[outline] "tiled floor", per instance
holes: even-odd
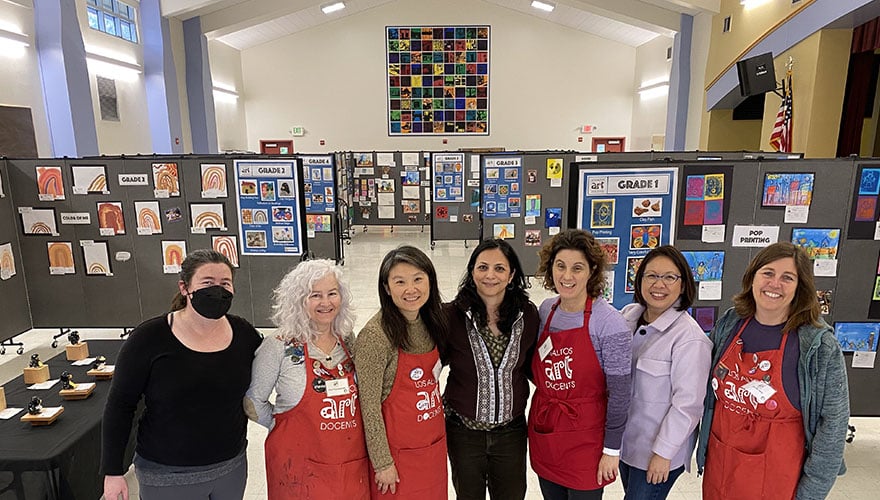
[[[382,258],[387,251],[401,244],[410,244],[422,249],[431,256],[438,273],[438,279],[444,299],[452,299],[475,242],[470,240],[468,249],[460,242],[439,241],[432,252],[428,233],[397,227],[393,233],[387,228],[371,228],[367,233],[359,232],[354,235],[351,245],[345,247],[345,271],[356,301],[357,328],[363,325],[378,309],[377,282],[377,269]],[[880,476],[877,472],[880,465],[880,420],[873,418],[854,418],[851,423],[857,427],[857,437],[853,443],[847,445],[846,454],[848,473],[838,480],[829,498],[839,500],[863,500],[876,499],[880,490]],[[59,351],[51,347],[51,334],[56,331],[34,330],[18,337],[26,343],[24,356],[16,356],[11,349],[0,360],[0,382],[5,382],[20,374],[22,365],[32,352],[39,352],[44,360]],[[245,498],[249,500],[266,499],[266,494],[262,446],[266,435],[265,429],[251,422],[248,433],[250,473]],[[693,474],[683,474],[676,484],[669,498],[692,500],[700,499],[700,480]],[[119,331],[94,330],[80,331],[84,338],[119,338]],[[622,489],[619,480],[606,488],[605,498],[623,498]],[[530,471],[528,499],[541,499],[535,475]],[[539,288],[536,280],[532,280],[535,287],[530,290],[533,301],[539,303],[551,294]],[[136,487],[134,479],[129,479],[134,494]],[[450,498],[454,498],[454,492],[450,486]]]

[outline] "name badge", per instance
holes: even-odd
[[[341,379],[335,379],[326,381],[326,391],[327,395],[332,397],[348,395],[350,392],[349,384],[347,378]]]
[[[439,358],[432,369],[432,373],[435,380],[439,385],[439,380],[442,369],[442,364],[440,359]]]
[[[539,356],[542,361],[553,349],[552,338],[548,335],[547,339],[539,347]]]
[[[763,404],[777,392],[770,384],[757,380],[753,380],[742,387],[745,390],[755,398],[759,404]]]

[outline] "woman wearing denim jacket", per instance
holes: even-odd
[[[802,249],[789,243],[781,242],[766,247],[755,256],[744,274],[742,292],[734,297],[734,308],[727,311],[717,323],[710,337],[713,342],[713,369],[703,417],[697,459],[699,471],[704,472],[703,498],[722,499],[726,498],[823,499],[828,495],[838,474],[844,472],[843,454],[849,413],[848,386],[843,356],[831,328],[820,319],[810,259]]]
[[[703,402],[706,392],[705,380],[710,370],[712,343],[698,324],[687,312],[696,295],[696,288],[690,267],[681,252],[668,244],[648,252],[635,275],[634,303],[626,306],[621,311],[633,333],[632,350],[633,394],[629,409],[628,424],[623,436],[620,469],[626,500],[665,499],[679,475],[689,468],[696,441],[696,429],[703,412]]]

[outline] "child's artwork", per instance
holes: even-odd
[[[163,272],[166,274],[175,274],[180,272],[180,266],[186,256],[186,241],[162,241],[163,267]]]
[[[138,234],[162,234],[162,226],[158,201],[143,201],[134,203],[137,220],[137,230]]]
[[[680,210],[681,214],[676,234],[676,238],[690,240],[700,240],[702,236],[702,225],[719,225],[726,224],[729,211],[731,196],[730,187],[732,183],[733,168],[729,166],[686,166],[684,170],[686,180],[681,184]],[[647,209],[653,208],[652,204],[648,205]]]
[[[601,246],[606,256],[606,264],[615,265],[619,262],[619,237],[597,237],[596,239],[597,243]]]
[[[554,227],[561,227],[561,216],[562,208],[545,208],[545,227],[549,228]]]
[[[690,267],[695,281],[697,282],[706,281],[721,281],[723,277],[723,271],[725,251],[686,251],[682,252]]]
[[[708,334],[714,326],[717,314],[717,306],[695,306],[689,309],[689,312],[700,326],[702,330]]]
[[[525,231],[524,246],[542,246],[542,238],[540,230],[529,229]]]
[[[658,224],[650,224],[648,225],[631,225],[630,234],[630,250],[635,250],[652,249],[660,246],[662,226]]]
[[[876,165],[859,165],[855,184],[853,188],[853,198],[850,213],[849,228],[847,234],[848,239],[858,239],[873,240],[878,218],[878,209],[880,197],[880,168]]]
[[[15,260],[11,243],[6,243],[1,245],[0,246],[0,279],[7,280],[16,274]]]
[[[837,255],[840,237],[840,229],[792,228],[792,243],[803,248],[806,252],[810,259],[838,259]]]
[[[632,218],[651,218],[660,217],[662,214],[662,198],[651,198],[635,197],[632,201]]]
[[[57,228],[55,218],[55,211],[52,209],[37,209],[29,207],[20,207],[19,210],[22,221],[24,234],[41,235],[57,235]]]
[[[373,160],[373,153],[354,153],[355,162],[357,167],[371,167],[374,165]]]
[[[38,193],[40,201],[52,201],[65,199],[61,167],[57,166],[36,166]]]
[[[75,270],[71,242],[47,242],[47,246],[50,274],[55,275],[70,274],[74,274]]]
[[[634,293],[635,289],[635,280],[636,274],[645,256],[639,256],[637,257],[627,257],[627,259],[625,289],[625,293]]]
[[[239,258],[237,246],[237,236],[225,235],[223,236],[212,236],[212,248],[226,257],[235,268],[239,267]]]
[[[83,251],[86,273],[88,275],[99,275],[112,276],[107,243],[102,241],[93,241],[91,242],[80,242]]]
[[[226,168],[224,164],[201,164],[201,185],[203,198],[225,198],[227,194]]]
[[[395,181],[392,179],[377,179],[377,189],[379,193],[393,193],[395,190]]]
[[[402,212],[405,214],[416,214],[420,212],[420,200],[417,199],[413,200],[403,200],[402,205]]]
[[[525,215],[527,216],[540,217],[541,211],[541,194],[529,195],[527,194],[525,197],[526,202]]]
[[[168,196],[180,196],[179,186],[178,167],[177,163],[152,163],[152,169],[154,186],[157,191],[162,191],[166,192]]]
[[[811,173],[766,173],[764,181],[762,206],[767,207],[802,206],[810,206],[814,185],[815,174]]]
[[[102,235],[112,236],[125,234],[125,225],[121,202],[101,202],[97,204],[97,211],[99,227]]]
[[[306,214],[307,229],[316,232],[331,232],[331,216],[323,214]]]
[[[493,224],[493,232],[494,238],[501,239],[513,239],[515,236],[515,225],[502,223],[503,224]]]
[[[194,203],[190,204],[191,220],[191,228],[203,228],[224,229],[226,225],[225,226],[224,208],[222,203],[210,204],[198,204]]]
[[[609,228],[614,228],[615,212],[615,199],[593,199],[591,202],[591,212],[590,229]]]
[[[820,308],[820,314],[827,315],[831,313],[831,309],[833,304],[833,290],[816,290],[817,298]]]
[[[878,333],[880,333],[880,323],[858,322],[836,322],[834,325],[835,335],[842,351],[846,352],[865,351],[876,351],[878,339]]]
[[[107,194],[109,193],[107,184],[105,166],[72,166],[71,170],[73,181],[73,190],[74,194],[102,193]]]

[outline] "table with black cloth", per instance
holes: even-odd
[[[61,387],[60,382],[48,390],[27,390],[22,375],[3,385],[6,393],[7,406],[25,409],[9,420],[0,420],[0,500],[15,499],[55,499],[98,500],[103,492],[103,477],[99,475],[101,456],[101,428],[104,406],[109,393],[111,380],[98,380],[85,374],[92,366],[74,366],[66,358],[66,353],[62,350],[48,361],[51,379],[58,379],[63,371],[71,372],[75,383],[96,382],[96,387],[91,396],[83,400],[64,400],[59,394]],[[33,426],[19,420],[26,412],[27,404],[33,396],[41,397],[44,407],[64,406],[64,411],[53,424],[46,426]],[[105,355],[108,364],[114,364],[123,340],[88,340],[90,357]],[[126,452],[126,466],[131,463],[134,446],[133,438]],[[21,356],[22,368],[27,366],[28,358]],[[134,436],[136,424],[131,431]]]

